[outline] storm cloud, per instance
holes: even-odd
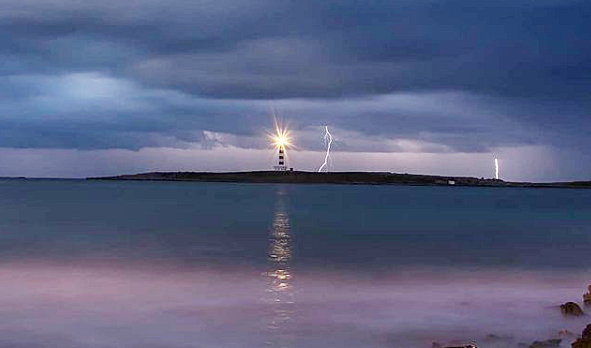
[[[271,115],[275,113],[290,123],[299,151],[322,151],[322,126],[328,124],[336,130],[335,150],[345,153],[384,154],[462,154],[477,155],[544,147],[549,155],[564,154],[587,161],[586,150],[591,144],[585,130],[590,129],[591,55],[591,4],[585,1],[567,0],[474,2],[465,0],[365,1],[172,0],[167,2],[151,0],[84,2],[69,0],[4,0],[0,12],[0,148],[35,152],[68,150],[81,153],[151,149],[172,149],[210,152],[221,146],[256,152],[267,148],[265,131],[272,127]],[[588,178],[588,168],[557,156],[552,175],[533,175],[539,179]],[[11,163],[3,160],[0,173],[16,173]],[[195,154],[203,157],[202,168],[225,169],[206,161],[210,156]],[[82,168],[77,175],[94,175],[95,168]],[[443,165],[433,165],[430,171],[447,171]],[[525,170],[514,179],[534,177]],[[314,167],[311,163],[303,162],[300,167]],[[375,168],[372,163],[359,170]]]

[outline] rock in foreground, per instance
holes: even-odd
[[[591,324],[584,329],[582,333],[582,337],[578,339],[574,342],[571,344],[572,348],[591,348]]]
[[[567,302],[567,303],[560,305],[561,311],[565,316],[580,316],[584,315],[584,313],[579,305],[573,302]]]
[[[586,307],[587,306],[591,306],[591,285],[589,285],[588,288],[588,292],[583,295],[583,301]]]

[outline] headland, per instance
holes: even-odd
[[[468,177],[440,176],[383,172],[316,172],[294,171],[254,171],[250,172],[155,172],[107,177],[89,178],[87,180],[127,180],[150,181],[182,181],[215,182],[258,183],[321,184],[350,184],[383,185],[435,186],[467,186],[490,187],[521,187],[544,188],[591,188],[591,181],[555,182],[546,183],[526,182],[511,182],[497,179]]]

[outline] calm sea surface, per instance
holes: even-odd
[[[76,348],[142,347],[163,348],[214,347],[431,347],[432,341],[444,344],[475,343],[482,347],[516,347],[520,344],[562,336],[564,347],[569,347],[573,337],[558,332],[567,329],[578,334],[589,320],[564,318],[556,306],[567,301],[578,302],[591,279],[591,190],[372,186],[244,184],[151,182],[90,182],[78,180],[0,180],[0,347],[36,347]]]

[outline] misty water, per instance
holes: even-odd
[[[569,347],[573,337],[558,331],[567,330],[579,334],[589,318],[563,318],[557,305],[569,301],[579,302],[591,278],[591,190],[431,187],[135,182],[89,182],[81,180],[0,180],[0,347],[112,348],[117,347],[193,347],[429,347],[433,344],[476,344],[480,347],[517,347],[538,340],[563,337],[562,347]]]

